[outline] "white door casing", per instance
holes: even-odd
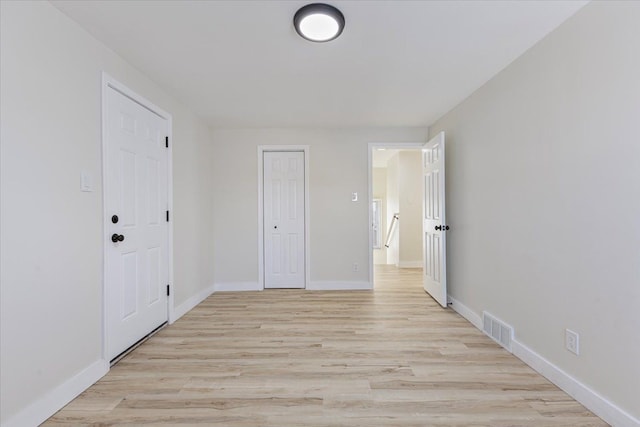
[[[424,288],[441,306],[447,308],[446,256],[446,232],[447,226],[445,220],[445,137],[444,132],[441,132],[424,145],[422,154],[423,164],[423,242],[425,262],[423,270]]]
[[[305,288],[305,280],[305,164],[304,151],[264,151],[263,156],[263,219],[264,241],[264,288]]]
[[[164,141],[168,136],[168,121],[112,87],[107,87],[104,137],[105,151],[105,309],[106,357],[111,360],[168,320],[169,249],[168,202],[169,187],[168,172],[168,150]],[[122,236],[123,240],[112,242],[112,236]]]

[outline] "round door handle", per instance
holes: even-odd
[[[111,237],[112,242],[116,243],[117,242],[121,242],[124,240],[124,236],[123,235],[119,235],[116,233],[114,233]]]
[[[442,226],[438,225],[436,227],[435,225],[435,230],[438,231],[442,230]]]
[[[279,228],[276,226],[278,225],[274,226],[274,230],[275,229]]]
[[[442,229],[446,230],[449,230],[451,228],[447,225],[442,227],[444,228]]]

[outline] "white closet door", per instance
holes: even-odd
[[[265,288],[305,288],[305,235],[304,212],[305,201],[304,184],[304,152],[263,152],[264,188],[264,242]]]

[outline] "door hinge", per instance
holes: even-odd
[[[171,295],[170,294],[170,286],[171,285],[167,284],[166,289],[167,296]]]
[[[169,210],[167,210],[166,213],[166,222],[169,222],[170,214],[169,215]]]
[[[170,147],[169,146],[169,139],[167,135],[165,138],[166,148]]]

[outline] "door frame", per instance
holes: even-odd
[[[375,143],[368,143],[368,228],[368,236],[369,234],[368,245],[369,273],[369,280],[371,284],[371,288],[375,289],[374,274],[373,243],[373,231],[372,227],[373,213],[372,205],[373,199],[373,167],[372,163],[374,150],[381,148],[390,149],[410,149],[422,151],[425,142],[404,142],[400,143],[384,142],[377,142]]]
[[[173,144],[172,131],[172,116],[168,113],[106,73],[102,71],[101,96],[101,135],[102,157],[101,165],[102,169],[102,183],[101,187],[103,208],[102,229],[102,251],[103,255],[102,270],[102,358],[108,362],[107,347],[107,281],[107,256],[106,245],[110,243],[107,239],[107,222],[111,215],[108,211],[107,200],[107,113],[108,106],[107,95],[109,89],[115,90],[134,102],[156,114],[167,121],[168,128],[167,132],[170,142],[167,153],[167,208],[173,215],[173,175],[172,148]],[[168,224],[168,275],[171,292],[167,300],[168,308],[167,312],[168,316],[167,320],[170,325],[176,320],[173,309],[174,303],[174,284],[173,247],[173,219]]]
[[[258,286],[260,290],[265,290],[264,263],[264,168],[263,152],[304,152],[304,221],[305,255],[304,259],[305,277],[304,289],[309,288],[310,278],[310,247],[309,232],[310,228],[309,223],[310,202],[309,183],[309,159],[310,145],[258,145],[257,149],[258,161]]]

